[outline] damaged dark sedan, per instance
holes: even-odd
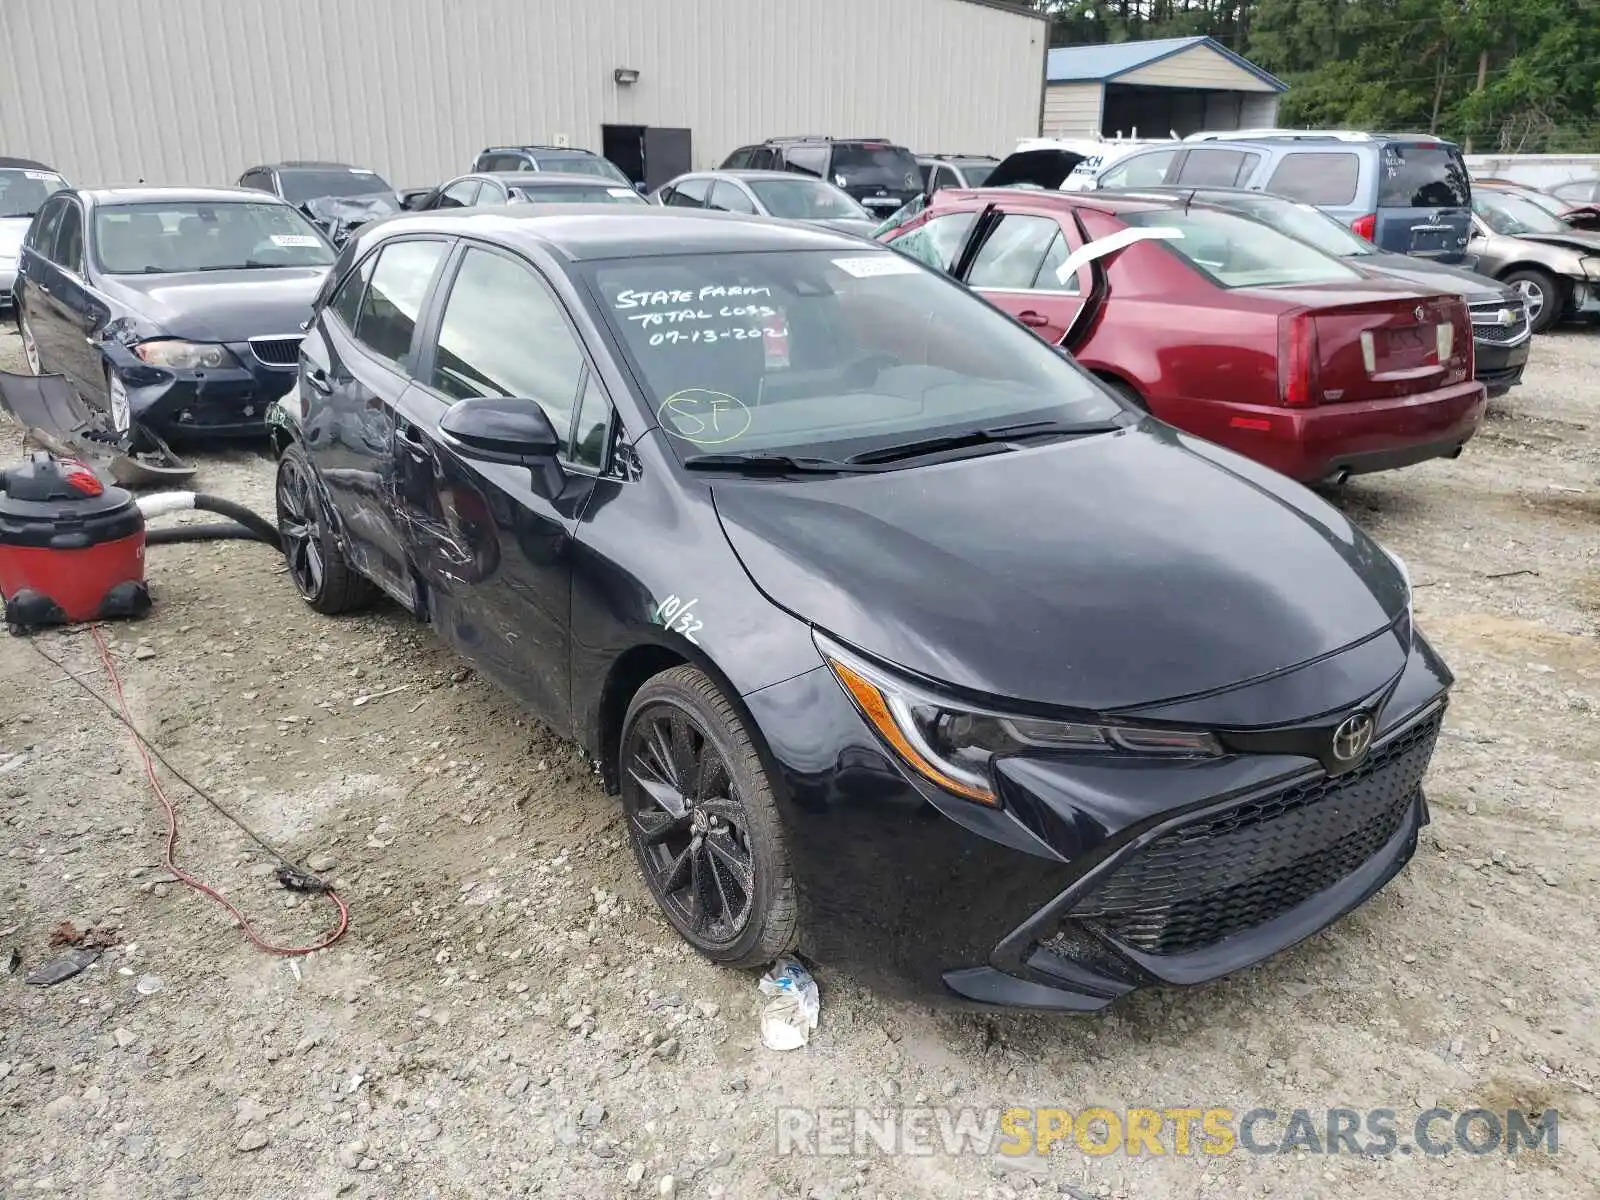
[[[387,593],[589,756],[620,802],[640,871],[668,920],[697,951],[722,965],[754,967],[791,948],[879,984],[971,1004],[1086,1012],[1145,984],[1202,982],[1262,960],[1358,907],[1404,867],[1429,816],[1422,789],[1452,676],[1414,625],[1406,567],[1309,489],[1137,412],[1023,327],[934,270],[846,235],[753,217],[530,206],[401,217],[358,235],[343,251],[307,330],[299,387],[271,411],[288,574],[315,611],[344,612]]]
[[[359,226],[397,213],[403,209],[401,194],[373,170],[336,162],[290,161],[284,163],[254,167],[242,174],[237,186],[267,192],[286,200],[306,214],[337,247]]]
[[[18,325],[30,371],[63,374],[86,400],[107,412],[116,433],[137,438],[141,429],[163,436],[261,436],[266,406],[294,385],[303,324],[336,252],[294,206],[273,197],[236,189],[133,188],[57,191],[42,207],[24,240],[15,289]]]

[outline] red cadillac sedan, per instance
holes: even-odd
[[[1341,482],[1349,476],[1457,455],[1482,423],[1486,391],[1473,377],[1472,327],[1463,300],[1376,276],[1242,216],[1200,203],[1002,188],[941,191],[920,211],[904,211],[878,238],[925,263],[947,271],[1053,344],[1060,345],[1107,384],[1171,425],[1211,440],[1305,482]]]

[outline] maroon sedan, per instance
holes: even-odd
[[[1422,292],[1414,286],[1371,274],[1245,217],[1196,203],[1013,189],[946,190],[877,236],[900,251],[949,272],[1052,343],[1060,345],[1109,385],[1162,419],[1306,482],[1339,481],[1352,474],[1400,467],[1436,457],[1455,457],[1478,429],[1487,403],[1484,386],[1474,381],[1470,316],[1460,296]]]

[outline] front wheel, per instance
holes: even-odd
[[[1514,289],[1526,304],[1531,332],[1541,333],[1549,329],[1559,318],[1565,302],[1564,294],[1553,276],[1539,268],[1525,267],[1507,274],[1502,281]]]
[[[624,812],[636,858],[652,895],[676,931],[704,957],[727,967],[760,967],[793,948],[798,940],[798,907],[782,823],[766,771],[739,714],[707,675],[690,665],[661,672],[644,684],[629,706],[621,737],[619,771]]]
[[[377,588],[348,563],[327,515],[307,455],[297,443],[288,447],[278,462],[276,494],[278,525],[288,572],[300,594],[313,609],[328,616],[363,608],[376,597]]]

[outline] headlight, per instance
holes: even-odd
[[[178,370],[218,369],[237,365],[237,360],[225,346],[167,339],[142,342],[132,349],[144,361],[150,365]]]
[[[1210,756],[1222,753],[1215,736],[1205,732],[1094,723],[1060,722],[979,709],[935,695],[895,677],[847,651],[819,633],[815,643],[839,681],[872,726],[912,769],[944,790],[985,805],[998,806],[990,769],[994,757],[1040,751],[1149,754],[1167,756]]]
[[[1400,574],[1405,588],[1406,614],[1408,627],[1413,624],[1413,585],[1407,564],[1399,555],[1379,543],[1379,547],[1395,566]]]
[[[1593,279],[1600,279],[1600,258],[1590,257],[1585,257],[1580,260],[1582,269],[1588,278]]]

